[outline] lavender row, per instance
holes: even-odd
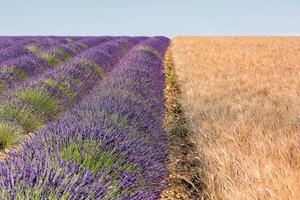
[[[66,37],[48,36],[26,36],[24,37],[0,37],[0,50],[4,48],[6,48],[10,46],[29,45],[36,43],[38,44],[40,42],[53,42],[57,44],[65,43],[73,41],[76,41],[83,38],[84,37]]]
[[[48,65],[52,66],[47,69],[44,73],[40,73],[36,76],[34,76],[30,79],[26,81],[22,81],[16,88],[16,84],[11,90],[9,90],[4,93],[3,97],[0,101],[0,105],[1,104],[6,101],[11,99],[20,91],[24,90],[28,88],[36,87],[36,85],[40,85],[43,80],[56,75],[65,77],[64,74],[71,73],[73,72],[68,72],[64,73],[64,71],[76,70],[77,66],[81,64],[81,60],[86,61],[88,61],[88,59],[83,57],[82,59],[78,59],[81,57],[80,54],[79,54],[72,59],[62,63],[54,68],[49,62]],[[97,38],[96,42],[93,38],[85,38],[84,37],[83,42],[86,46],[87,42],[92,47],[81,52],[87,54],[93,53],[92,52],[96,49],[103,49],[111,46],[118,39],[109,39],[105,37],[101,38]],[[29,71],[34,69],[34,67],[28,66],[27,66]],[[89,62],[94,62],[92,58]],[[101,63],[102,65],[104,61],[104,59],[102,59],[103,62]],[[110,44],[107,42],[111,40]],[[88,62],[83,62],[86,63]]]
[[[0,65],[0,94],[4,89],[8,89],[12,87],[34,75],[39,74],[54,67],[63,61],[71,58],[85,50],[100,44],[112,40],[108,37],[98,37],[96,38],[84,38],[75,42],[72,42],[51,47],[49,47],[44,50],[37,55],[31,54],[19,57],[5,62]]]
[[[33,53],[36,53],[44,49],[55,46],[64,44],[73,43],[77,43],[79,39],[80,40],[84,40],[87,41],[82,43],[88,45],[91,43],[95,42],[95,41],[100,38],[94,37],[79,38],[69,37],[22,37],[22,39],[13,39],[15,40],[4,38],[1,40],[11,40],[11,45],[6,46],[5,48],[1,48],[0,51],[0,63],[2,63],[6,61],[20,56],[29,55]],[[101,37],[104,38],[112,38],[110,37]]]
[[[31,37],[19,40],[12,42],[12,44],[5,48],[1,49],[0,50],[0,64],[11,59],[17,58],[18,57],[32,54],[33,49],[38,48],[45,48],[57,45],[62,43],[66,43],[71,42],[66,38],[38,38],[40,37],[34,38],[29,38]]]
[[[0,110],[0,148],[5,148],[17,142],[19,136],[23,133],[28,133],[40,128],[49,122],[54,120],[60,113],[69,108],[92,89],[96,82],[102,78],[105,73],[111,70],[122,56],[134,45],[138,42],[138,40],[129,38],[116,40],[94,47],[86,52],[87,55],[97,52],[97,56],[92,58],[84,57],[79,57],[59,67],[45,73],[30,82],[26,82],[23,87],[17,89],[1,103]],[[106,56],[107,52],[113,53],[112,57]]]
[[[72,41],[74,40],[66,37],[25,37],[25,38],[17,40],[12,42],[12,44],[5,48],[0,49],[0,64],[11,59],[17,58],[17,57],[21,56],[30,55],[38,52],[44,49],[64,44],[72,43],[78,41]]]
[[[39,56],[47,60],[51,65],[55,66],[59,64],[61,62],[67,60],[77,54],[84,50],[98,45],[104,42],[106,42],[112,40],[112,37],[92,37],[90,38],[86,38],[75,42],[65,43],[64,45],[64,43],[58,46],[54,46],[50,48],[47,48],[41,51],[37,52]]]
[[[134,200],[157,199],[160,192],[164,187],[164,180],[167,175],[166,165],[167,149],[166,136],[163,131],[162,124],[164,113],[164,96],[163,92],[165,78],[163,72],[163,65],[162,58],[168,43],[167,39],[160,37],[149,39],[131,50],[109,77],[93,90],[92,94],[70,111],[66,113],[55,123],[39,131],[31,142],[22,143],[23,153],[10,152],[10,159],[0,163],[0,196],[4,198],[17,199],[29,199],[33,197],[40,199],[111,199]]]

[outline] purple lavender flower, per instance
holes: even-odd
[[[92,92],[80,101],[71,109],[63,114],[55,121],[35,133],[35,137],[30,141],[22,142],[22,152],[9,152],[9,159],[0,162],[0,197],[10,199],[18,197],[23,198],[81,199],[157,199],[160,192],[164,187],[164,181],[167,175],[166,163],[167,159],[167,139],[163,130],[164,104],[164,92],[163,55],[169,43],[169,39],[161,37],[149,38],[120,38],[100,47],[95,47],[70,61],[67,66],[55,69],[34,82],[28,85],[33,88],[38,87],[47,79],[54,80],[60,83],[71,77],[84,84],[73,83],[75,88],[88,88]],[[96,78],[95,66],[101,66],[108,75],[104,78]],[[120,60],[115,59],[116,55],[126,55]],[[78,90],[78,98],[83,92]],[[130,51],[126,53],[131,47],[138,43]],[[87,70],[83,74],[81,70]],[[90,67],[90,71],[86,69]]]

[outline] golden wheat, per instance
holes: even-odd
[[[300,37],[178,37],[173,40],[172,50],[176,73],[182,94],[180,101],[190,122],[190,128],[194,132],[193,136],[197,143],[199,153],[204,166],[204,195],[210,199],[300,199]]]

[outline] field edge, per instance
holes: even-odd
[[[190,135],[187,122],[178,99],[181,93],[177,81],[175,73],[175,66],[172,55],[172,40],[165,54],[164,65],[164,71],[166,78],[165,86],[166,110],[164,125],[165,131],[168,137],[169,147],[169,158],[168,167],[169,175],[167,179],[167,184],[166,189],[162,191],[160,198],[161,200],[174,199],[190,200],[203,199],[202,189],[204,185],[201,183],[202,177],[199,171],[201,167],[200,159],[196,152],[195,143],[191,141],[189,135]]]

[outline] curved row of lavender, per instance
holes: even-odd
[[[0,110],[0,150],[12,145],[18,142],[19,138],[22,134],[34,131],[42,127],[48,123],[56,119],[56,117],[67,109],[71,107],[80,99],[91,90],[97,81],[103,78],[104,74],[109,72],[117,64],[119,59],[131,48],[139,42],[142,38],[125,38],[116,39],[109,42],[98,45],[84,52],[63,65],[48,71],[23,83],[20,87],[9,91],[1,101]]]
[[[11,44],[0,49],[0,64],[8,60],[13,59],[16,57],[22,56],[29,55],[33,52],[32,51],[31,47],[42,48],[40,49],[50,47],[55,45],[59,45],[63,43],[67,43],[73,41],[68,38],[62,37],[23,37],[25,38],[11,41]]]
[[[61,62],[67,60],[75,55],[76,55],[82,51],[82,50],[93,47],[100,44],[101,43],[109,41],[113,39],[117,39],[119,38],[107,37],[92,37],[88,38],[80,39],[74,42],[62,43],[60,45],[42,49],[36,49],[36,44],[34,50],[40,57],[41,57],[47,60],[51,65],[55,66],[59,64]]]
[[[110,76],[99,84],[88,97],[71,110],[67,112],[55,123],[51,124],[35,134],[34,140],[21,143],[24,150],[20,153],[10,151],[9,160],[0,162],[0,197],[8,199],[81,199],[87,200],[106,199],[136,200],[157,199],[160,192],[164,187],[164,181],[167,174],[166,166],[167,148],[166,136],[163,131],[162,125],[164,114],[164,92],[163,55],[169,42],[168,38],[160,37],[155,37],[141,43],[132,49],[112,72]]]
[[[70,42],[74,42],[84,38],[94,38],[92,37],[77,37],[71,36],[71,37],[51,36],[27,36],[19,37],[9,36],[11,37],[4,36],[0,36],[0,51],[5,48],[13,46],[19,46],[21,47],[25,45],[27,47],[38,45],[35,47],[47,47],[49,44],[49,42],[55,44],[60,44]]]
[[[60,43],[61,38],[55,40],[47,37],[43,38],[35,38],[34,42],[30,43],[30,47],[28,43],[26,48],[30,50],[29,54],[24,55],[20,56],[12,54],[13,58],[2,62],[0,65],[0,94],[6,89],[11,89],[9,88],[14,87],[19,83],[26,80],[32,76],[37,75],[45,71],[55,67],[59,64],[63,64],[64,61],[68,60],[77,55],[83,51],[100,44],[106,42],[110,41],[114,38],[110,37],[96,37],[82,38],[75,41],[64,42]],[[1,50],[0,52],[0,58],[1,56]]]

